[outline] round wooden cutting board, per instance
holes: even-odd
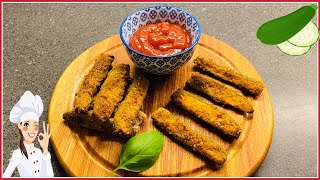
[[[254,110],[253,118],[249,119],[244,115],[227,108],[220,108],[236,120],[242,128],[242,133],[238,140],[231,142],[222,139],[208,127],[189,114],[178,108],[169,104],[171,94],[178,88],[184,88],[186,80],[191,76],[194,57],[201,56],[207,58],[217,57],[217,63],[227,66],[256,79],[263,81],[256,70],[245,57],[228,45],[203,33],[191,60],[174,74],[163,76],[147,76],[150,80],[150,87],[142,109],[147,115],[139,133],[158,129],[152,124],[151,114],[160,107],[165,106],[177,117],[199,132],[213,139],[227,149],[228,159],[224,166],[219,169],[214,168],[192,151],[182,146],[170,137],[166,136],[163,149],[155,165],[142,173],[133,173],[121,170],[113,176],[251,176],[263,161],[271,144],[274,126],[273,110],[270,97],[266,87],[258,97],[254,98],[248,97],[254,104]],[[112,170],[118,166],[120,153],[125,141],[112,136],[99,133],[83,128],[72,130],[64,121],[62,117],[63,113],[72,110],[75,93],[83,78],[93,65],[93,59],[99,54],[106,51],[110,54],[115,56],[114,64],[123,63],[129,63],[132,69],[137,69],[125,52],[125,48],[120,39],[119,34],[96,44],[77,57],[67,68],[61,76],[56,86],[51,99],[48,116],[48,120],[52,131],[51,142],[58,158],[63,167],[70,176],[85,176],[98,177],[105,176]]]

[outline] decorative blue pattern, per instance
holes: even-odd
[[[149,15],[151,15],[149,16],[153,19],[155,19],[157,15],[157,12],[154,10],[152,10]]]
[[[199,39],[201,34],[201,30],[199,25],[196,19],[190,14],[180,9],[174,7],[166,6],[158,6],[156,7],[149,7],[133,13],[126,18],[122,24],[120,28],[120,36],[122,41],[125,45],[127,47],[127,51],[130,57],[137,66],[143,70],[150,73],[162,75],[163,74],[169,74],[175,71],[189,61],[192,56],[194,51],[194,47],[197,43]],[[161,22],[168,22],[178,24],[182,26],[187,29],[190,33],[192,38],[193,43],[191,47],[183,52],[176,55],[162,57],[154,56],[150,56],[139,53],[135,51],[128,45],[130,39],[135,32],[141,27],[148,24],[154,23],[158,23]]]
[[[143,62],[147,65],[150,65],[151,63],[150,59],[147,59]]]
[[[196,31],[197,27],[197,24],[195,22],[193,25],[192,31]],[[195,34],[197,34],[196,32]]]
[[[147,18],[147,14],[146,13],[142,13],[140,17],[140,19],[141,21],[145,21]]]
[[[170,60],[170,62],[168,62],[172,65],[175,65],[177,61],[177,59],[173,58],[175,59]]]
[[[132,22],[134,26],[137,26],[138,22],[138,18],[137,17],[133,17],[133,18]]]
[[[169,14],[171,19],[175,19],[177,16],[177,12],[174,10],[172,10]]]
[[[127,25],[127,30],[130,31],[131,31],[131,23],[128,22]]]
[[[162,66],[165,64],[163,61],[157,61],[156,64],[161,67]]]
[[[184,21],[186,17],[185,13],[181,13],[180,15],[179,13],[179,18],[180,22],[184,22]]]
[[[190,17],[188,18],[187,19],[187,24],[189,27],[192,23],[192,18]]]
[[[159,13],[159,14],[161,18],[165,18],[167,15],[168,14],[166,10],[165,9],[161,9]]]

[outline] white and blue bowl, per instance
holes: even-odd
[[[181,9],[175,7],[167,6],[154,6],[152,7],[148,7],[134,12],[125,18],[120,27],[120,36],[122,41],[126,47],[128,54],[134,63],[141,69],[145,71],[150,73],[159,75],[168,74],[172,73],[181,67],[188,62],[191,58],[193,54],[195,45],[197,44],[200,38],[201,33],[201,29],[199,24],[195,17],[189,13]],[[161,22],[167,22],[171,23],[178,24],[187,29],[191,35],[192,39],[192,45],[181,53],[169,56],[151,56],[140,53],[136,51],[131,47],[129,45],[129,40],[137,30],[141,27],[145,25],[159,23]]]

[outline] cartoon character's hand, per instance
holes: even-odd
[[[49,124],[47,124],[47,128],[46,129],[45,122],[43,122],[43,128],[44,132],[43,133],[39,133],[38,139],[39,143],[43,150],[44,155],[45,154],[48,154],[48,151],[49,139],[51,135],[51,132],[49,128]]]

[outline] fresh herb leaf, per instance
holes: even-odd
[[[161,133],[154,131],[149,131],[151,132],[142,133],[131,138],[129,140],[124,146],[121,152],[120,157],[120,163],[118,167],[109,173],[111,174],[115,172],[120,169],[123,169],[128,171],[137,172],[141,172],[146,170],[153,166],[157,160],[163,147],[164,139],[163,135]]]

